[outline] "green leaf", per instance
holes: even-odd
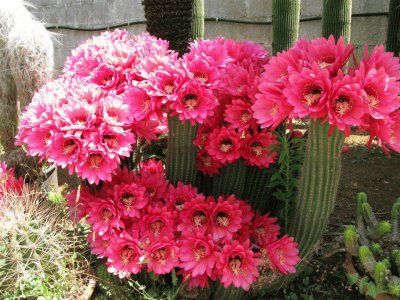
[[[174,286],[177,286],[178,280],[177,275],[175,269],[175,267],[172,272],[172,282]]]

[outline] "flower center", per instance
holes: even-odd
[[[184,207],[184,202],[186,202],[182,199],[178,198],[179,199],[176,199],[175,203],[175,207],[178,211],[182,211],[182,210]]]
[[[198,96],[194,94],[188,94],[184,96],[184,101],[185,107],[189,110],[194,110],[198,105]]]
[[[224,152],[225,153],[231,152],[233,148],[233,144],[231,140],[231,139],[226,138],[228,139],[226,139],[222,140],[219,146],[220,151]]]
[[[205,167],[211,167],[212,165],[212,158],[209,156],[204,156],[203,159],[203,163]]]
[[[234,274],[235,275],[239,275],[241,272],[241,257],[237,255],[237,256],[234,257],[229,259],[229,266],[232,271]]]
[[[198,261],[205,257],[206,253],[206,248],[202,245],[201,245],[197,247],[194,252],[194,256],[197,261]]]
[[[375,89],[369,86],[365,86],[364,89],[367,95],[367,101],[370,107],[373,109],[377,108],[378,104],[379,104],[379,100],[377,96],[377,93]]]
[[[134,250],[135,249],[133,249],[129,247],[125,247],[121,252],[121,259],[123,264],[126,265],[133,259],[131,258],[135,258],[136,254]]]
[[[270,114],[274,116],[278,111],[278,105],[277,104],[273,104],[272,108],[271,109]]]
[[[129,211],[130,210],[134,201],[135,197],[133,194],[129,193],[124,193],[122,196],[122,202],[126,207]]]
[[[101,85],[107,85],[107,83],[113,79],[113,75],[112,74],[108,74],[108,75],[103,77],[101,81]]]
[[[240,119],[241,123],[246,124],[250,122],[252,118],[251,114],[248,111],[244,110],[243,109]]]
[[[153,186],[150,186],[146,187],[146,194],[147,194],[149,198],[153,198],[155,196],[156,192],[156,188]]]
[[[350,111],[352,107],[352,103],[350,98],[346,95],[339,95],[337,99],[335,100],[334,104],[334,108],[336,112],[339,116],[342,116],[346,114]]]
[[[193,214],[193,219],[194,227],[200,227],[204,225],[206,221],[206,215],[205,213],[201,211],[198,211]]]
[[[230,221],[228,214],[224,212],[218,212],[218,214],[216,216],[216,223],[221,226],[224,227],[230,226],[229,225],[229,219]]]
[[[105,208],[102,210],[101,217],[102,215],[102,220],[106,223],[108,223],[111,218],[113,217],[113,213],[107,208]]]
[[[252,142],[250,146],[251,150],[250,150],[253,155],[257,157],[261,156],[263,153],[263,145],[259,142]]]
[[[162,221],[158,220],[155,221],[150,223],[150,229],[153,234],[157,237],[159,236],[163,228],[163,224],[164,225]]]
[[[102,155],[100,154],[90,154],[89,157],[90,168],[93,169],[98,169],[102,163],[103,159]]]
[[[335,61],[336,60],[334,56],[326,56],[328,57],[324,57],[319,60],[318,63],[321,69],[325,68],[333,64]]]
[[[304,93],[304,104],[306,107],[310,107],[316,104],[320,100],[322,92],[322,88],[320,86],[316,85],[312,85],[308,87],[307,87],[305,92]]]
[[[144,100],[142,104],[142,111],[144,112],[148,111],[149,107],[150,107],[151,99],[148,95],[145,95]]]
[[[69,155],[74,153],[77,148],[77,145],[73,139],[69,139],[65,141],[64,140],[63,147],[63,152],[65,155]]]
[[[103,134],[103,141],[102,139],[103,144],[105,144],[110,148],[117,148],[119,143],[118,144],[118,140],[116,136],[116,135],[109,134],[105,134],[104,136]]]
[[[166,247],[161,247],[163,248],[158,249],[151,254],[152,258],[159,262],[162,266],[167,261],[168,253],[168,251],[164,248]]]
[[[207,74],[206,74],[199,72],[195,72],[194,75],[195,78],[200,81],[204,83],[208,81],[208,77]]]
[[[173,82],[167,82],[164,87],[164,89],[165,93],[169,95],[173,93],[174,87],[174,86]]]
[[[260,237],[262,237],[265,233],[265,228],[261,226],[259,227],[257,227],[255,231],[256,235]]]

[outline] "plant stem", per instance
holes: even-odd
[[[341,151],[344,141],[344,134],[340,131],[335,129],[332,135],[328,137],[329,124],[318,121],[310,121],[309,134],[306,147],[306,151],[299,184],[299,189],[294,211],[289,230],[289,234],[295,237],[296,242],[299,244],[300,256],[308,255],[310,251],[321,236],[326,226],[330,214],[334,207],[340,177],[341,163]]]
[[[386,50],[394,53],[394,56],[398,56],[400,51],[400,41],[399,37],[400,21],[400,0],[391,0],[390,2],[389,9],[388,22],[387,37]]]
[[[272,11],[273,33],[273,44],[272,42],[273,55],[284,50],[288,49],[292,47],[294,42],[298,39],[299,24],[300,16],[300,0],[273,0],[272,4],[273,6]]]
[[[341,36],[343,36],[347,44],[350,41],[351,23],[352,3],[352,0],[324,0],[323,10],[322,29],[322,35],[327,38],[332,34],[336,40]]]

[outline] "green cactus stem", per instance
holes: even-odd
[[[356,225],[359,232],[362,236],[366,236],[366,230],[365,223],[363,217],[362,208],[362,204],[367,202],[367,195],[363,192],[361,192],[357,194],[357,199],[356,218]]]
[[[391,251],[390,256],[390,257],[392,264],[397,271],[397,275],[399,275],[400,277],[400,249],[395,249]]]
[[[337,40],[342,35],[347,43],[350,41],[351,23],[351,16],[352,0],[324,0],[323,9],[323,16],[322,23],[323,21],[322,34],[325,38],[332,34]]]
[[[371,243],[370,248],[372,252],[375,256],[379,256],[383,254],[383,250],[381,245],[378,243],[373,243],[375,242]]]
[[[388,293],[397,297],[400,298],[400,278],[396,276],[390,276],[388,283]]]
[[[398,198],[396,202],[394,204],[391,211],[392,226],[392,231],[391,240],[395,242],[399,240],[399,229],[400,211],[400,198]]]
[[[341,155],[340,155],[344,140],[344,134],[336,129],[335,129],[330,137],[328,134],[329,128],[329,124],[318,121],[310,121],[304,161],[299,182],[299,189],[289,229],[289,234],[295,237],[295,239],[299,244],[300,252],[300,256],[304,257],[320,238],[326,226],[330,214],[334,207],[340,177],[341,163]]]
[[[273,41],[272,45],[273,55],[284,50],[286,50],[292,47],[294,42],[298,39],[299,24],[300,14],[300,0],[273,0],[272,5],[273,5],[272,10],[273,36]]]
[[[382,221],[375,225],[375,226],[367,236],[373,240],[377,240],[390,233],[391,231],[392,226],[391,226],[390,222],[386,221]]]
[[[364,269],[367,273],[372,274],[374,270],[376,263],[376,261],[372,252],[368,246],[361,246],[359,249],[359,259]]]
[[[214,175],[213,178],[212,191],[212,195],[216,198],[221,195],[227,195],[234,194],[237,198],[242,198],[245,186],[247,169],[242,159],[240,159],[233,163],[227,165],[222,168],[219,175]]]
[[[179,181],[188,184],[195,184],[198,173],[196,165],[196,149],[193,144],[196,134],[197,126],[192,126],[189,121],[182,122],[176,117],[168,117],[168,127],[169,131],[168,142],[168,147],[166,161],[166,175],[169,181],[175,186]]]
[[[398,56],[400,51],[400,41],[399,36],[400,30],[399,32],[400,26],[400,0],[390,0],[389,10],[388,21],[387,35],[386,50],[389,51],[393,52],[395,56]]]
[[[193,8],[192,29],[192,38],[195,39],[199,39],[204,37],[204,0],[193,0]]]
[[[375,216],[369,203],[366,202],[361,205],[362,214],[365,221],[369,227],[375,227],[378,223],[378,222]]]
[[[375,266],[373,273],[373,277],[378,293],[383,293],[387,291],[388,289],[387,285],[388,283],[388,275],[390,271],[388,269],[384,262],[377,262]]]
[[[348,226],[344,232],[344,242],[346,251],[352,255],[354,257],[358,257],[359,245],[358,247],[357,236],[357,232],[356,228],[352,225]]]
[[[274,210],[274,207],[271,207],[272,197],[271,190],[268,186],[272,174],[269,169],[260,169],[257,167],[248,167],[245,186],[246,192],[243,198],[249,202],[255,210],[257,210],[263,213]]]

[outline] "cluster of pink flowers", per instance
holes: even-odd
[[[204,174],[212,175],[218,173],[220,168],[225,164],[232,163],[242,157],[246,164],[263,168],[267,168],[276,160],[277,154],[270,147],[278,142],[276,138],[270,131],[260,129],[253,116],[252,106],[254,102],[259,78],[263,70],[263,65],[267,63],[269,59],[268,53],[262,46],[247,42],[240,42],[218,38],[217,39],[196,41],[190,45],[190,51],[182,57],[185,68],[191,71],[194,77],[210,90],[217,101],[218,105],[208,106],[212,111],[202,122],[197,121],[202,124],[199,128],[194,144],[198,147],[197,165],[199,170]]]
[[[295,266],[299,261],[297,246],[292,237],[286,235],[278,239],[280,228],[275,219],[267,215],[255,214],[249,204],[232,196],[221,196],[217,199],[200,194],[193,186],[180,183],[175,187],[168,183],[161,163],[152,159],[141,163],[140,172],[121,170],[108,182],[95,191],[84,188],[72,192],[68,197],[71,215],[76,217],[76,221],[86,217],[86,222],[91,224],[91,232],[88,238],[93,253],[101,258],[107,258],[108,270],[122,278],[140,272],[144,269],[157,275],[167,274],[178,268],[178,273],[189,286],[209,286],[209,280],[218,280],[226,287],[232,285],[248,290],[250,286],[258,277],[260,268],[276,271],[286,274],[295,272]]]
[[[3,197],[3,196],[8,193],[12,193],[17,195],[21,195],[22,194],[22,190],[24,186],[24,179],[20,176],[17,180],[14,175],[14,169],[12,168],[7,169],[7,165],[3,161],[0,165],[0,202]]]
[[[400,88],[400,69],[399,58],[393,57],[393,53],[384,51],[383,46],[376,46],[369,54],[367,45],[359,64],[354,57],[354,49],[351,44],[345,45],[343,37],[336,41],[332,35],[329,39],[319,38],[308,41],[303,39],[297,42],[292,49],[279,53],[264,66],[265,70],[258,85],[259,93],[255,94],[256,100],[252,107],[254,115],[261,127],[274,129],[283,121],[288,118],[305,118],[318,119],[331,124],[331,130],[337,128],[349,136],[351,126],[356,126],[370,131],[371,141],[375,136],[385,149],[385,144],[399,153],[400,149],[400,101],[398,95]],[[348,59],[353,56],[354,60],[352,65]]]

